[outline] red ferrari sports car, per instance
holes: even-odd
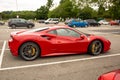
[[[35,29],[27,31],[12,32],[10,36],[12,38],[8,40],[9,46],[12,55],[17,56],[21,56],[23,59],[28,60],[33,60],[37,58],[39,56],[43,57],[44,56],[52,56],[61,55],[74,54],[89,53],[93,55],[97,55],[101,53],[101,52],[105,52],[109,50],[111,42],[108,40],[102,37],[89,34],[86,34],[72,28],[63,26],[58,26],[54,27],[47,27]]]
[[[120,80],[120,69],[118,70],[112,71],[104,74],[99,77],[98,80]]]

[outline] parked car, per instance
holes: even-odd
[[[93,19],[88,19],[84,21],[88,22],[89,26],[98,26],[102,25],[95,20]]]
[[[41,28],[25,31],[12,32],[10,35],[11,39],[10,37],[9,42],[8,40],[10,50],[13,56],[20,56],[25,60],[29,60],[27,61],[33,60],[40,56],[42,57],[49,56],[67,55],[70,54],[77,54],[88,53],[94,55],[98,55],[102,52],[105,52],[109,50],[110,48],[111,42],[103,37],[93,35],[84,33],[69,27],[63,26],[55,26],[53,27],[47,27]]]
[[[77,21],[73,19],[69,22],[68,21],[68,26],[71,27],[88,27],[88,23],[84,21]]]
[[[108,23],[112,26],[113,25],[119,25],[119,21],[115,20],[116,21],[112,20]]]
[[[35,24],[33,22],[25,20],[26,19],[18,18],[13,18],[15,19],[10,19],[8,22],[8,26],[12,28],[20,27],[24,27],[31,28],[35,26]]]
[[[59,22],[59,18],[49,18],[43,23],[48,24],[58,24]]]
[[[99,80],[120,80],[120,69],[118,70],[113,71],[106,73],[102,74],[98,79]]]
[[[100,20],[98,23],[102,25],[108,25],[110,23],[108,21],[104,20]]]
[[[4,25],[6,23],[4,21],[0,21],[0,25]]]

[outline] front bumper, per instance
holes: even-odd
[[[106,51],[110,50],[111,43],[108,39],[104,44],[104,52],[108,52]]]
[[[19,45],[18,47],[19,43],[19,42],[11,39],[9,40],[8,41],[9,48],[10,50],[12,55],[14,56],[18,56],[18,51]]]

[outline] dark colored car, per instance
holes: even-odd
[[[12,28],[20,27],[24,27],[31,28],[35,26],[33,22],[25,20],[26,19],[18,18],[13,18],[15,19],[10,19],[8,23],[8,26]]]
[[[88,19],[84,21],[88,22],[89,26],[98,26],[102,25],[95,20],[93,19]]]
[[[42,57],[49,56],[67,55],[70,54],[78,54],[87,53],[94,55],[99,55],[100,53],[108,51],[110,48],[111,42],[103,37],[93,35],[84,33],[81,32],[72,28],[64,26],[56,26],[52,27],[47,27],[35,29],[27,31],[12,32],[10,36],[11,37],[8,42],[9,43],[9,47],[11,52],[13,56],[22,56],[20,57],[26,60],[33,60],[40,56]]]
[[[120,69],[118,70],[113,71],[106,73],[102,74],[98,79],[99,80],[120,80]]]

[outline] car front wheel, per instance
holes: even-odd
[[[102,51],[103,47],[101,41],[97,40],[93,41],[90,45],[88,49],[88,53],[89,53],[93,55],[99,55]]]
[[[32,42],[27,42],[25,43],[20,47],[19,52],[20,56],[25,60],[29,61],[34,60],[40,55],[40,49],[38,45]]]

